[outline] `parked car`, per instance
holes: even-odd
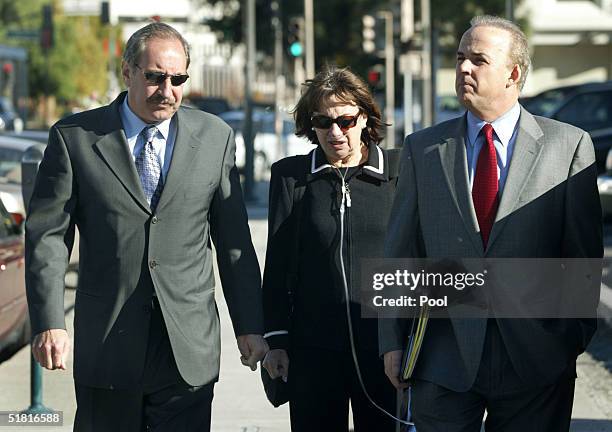
[[[11,131],[3,131],[0,136],[5,136],[22,139],[34,141],[40,143],[47,144],[48,140],[48,136],[49,134],[48,130],[24,130],[18,133]]]
[[[599,175],[597,180],[603,215],[604,217],[608,217],[612,216],[612,147],[608,152],[605,164],[605,173]]]
[[[544,113],[545,116],[577,126],[589,133],[594,143],[598,173],[604,173],[607,155],[612,145],[612,81],[597,83],[593,83],[571,86],[565,90],[554,89],[564,94],[554,108]]]
[[[435,125],[460,116],[465,113],[465,109],[460,103],[455,95],[446,94],[436,96]],[[395,125],[395,147],[401,147],[405,138],[404,123],[405,125],[404,114],[404,107],[398,107],[394,109]],[[419,101],[415,100],[413,106],[413,132],[422,129],[422,107]]]
[[[4,193],[4,205],[10,213],[20,214],[23,219],[25,216],[25,208],[22,195],[22,187],[21,162],[24,152],[31,146],[38,143],[35,141],[12,137],[13,136],[0,135],[0,192]]]
[[[438,124],[451,119],[462,116],[466,110],[461,104],[456,96],[457,95],[441,95],[436,97],[436,124]]]
[[[26,297],[25,284],[24,238],[22,232],[22,224],[17,224],[6,209],[0,198],[0,362],[8,358],[22,347],[28,344],[31,336]]]
[[[0,97],[0,130],[8,130],[13,131],[19,133],[24,130],[24,122],[19,116],[14,108],[12,103],[10,99],[5,97]]]
[[[188,96],[186,103],[187,104],[206,112],[216,115],[232,110],[227,100],[223,98],[217,97]]]
[[[520,98],[521,105],[531,113],[535,115],[548,117],[558,109],[568,95],[577,89],[581,85],[570,85],[568,86],[560,87],[546,90],[534,96]]]
[[[266,177],[273,162],[285,156],[308,153],[314,146],[306,139],[297,137],[294,133],[294,124],[292,120],[284,117],[283,122],[282,139],[279,145],[276,137],[274,123],[274,113],[266,110],[253,110],[253,129],[255,133],[254,144],[254,171],[256,180],[260,180]],[[245,111],[236,110],[223,113],[219,116],[234,129],[236,144],[236,164],[239,170],[243,170],[245,165],[245,147],[242,133],[244,128]]]

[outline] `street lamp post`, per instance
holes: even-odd
[[[314,39],[314,23],[313,0],[304,0],[305,36],[306,78],[310,79],[314,78],[315,72],[315,63],[314,56],[315,52]]]
[[[255,0],[247,0],[245,13],[246,31],[246,50],[247,52],[245,80],[245,113],[243,137],[245,148],[245,157],[244,174],[245,178],[244,185],[244,193],[246,201],[254,201],[254,139],[252,115],[252,90],[251,85],[254,81],[255,77],[255,51],[256,47],[255,40]]]

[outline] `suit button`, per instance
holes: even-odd
[[[152,224],[156,224],[159,220],[156,216],[153,216],[152,221],[151,220]]]
[[[151,259],[150,264],[149,263],[151,269],[155,269],[156,268],[158,264],[156,260],[152,260]]]

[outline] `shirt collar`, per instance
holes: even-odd
[[[371,143],[369,146],[368,158],[362,167],[362,173],[383,181],[387,181],[389,177],[385,155],[382,150],[378,145]],[[316,174],[322,172],[326,172],[334,167],[328,162],[323,150],[319,146],[311,152],[311,167],[310,174]]]
[[[491,124],[499,140],[504,147],[507,147],[514,132],[520,116],[520,106],[518,101],[511,109],[495,120]],[[487,122],[478,118],[468,110],[467,115],[467,124],[469,143],[472,147],[474,145],[481,129]]]
[[[148,124],[141,120],[129,107],[127,94],[123,102],[120,107],[120,115],[123,123],[125,134],[128,139],[136,137]],[[170,125],[172,118],[163,121],[155,125],[166,141],[168,140]]]

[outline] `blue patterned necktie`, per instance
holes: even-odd
[[[136,168],[139,175],[142,187],[146,198],[152,210],[155,210],[157,204],[163,188],[163,181],[161,175],[161,164],[153,146],[153,140],[158,131],[157,127],[153,125],[144,127],[140,134],[145,141],[145,145],[137,157],[135,161]]]

